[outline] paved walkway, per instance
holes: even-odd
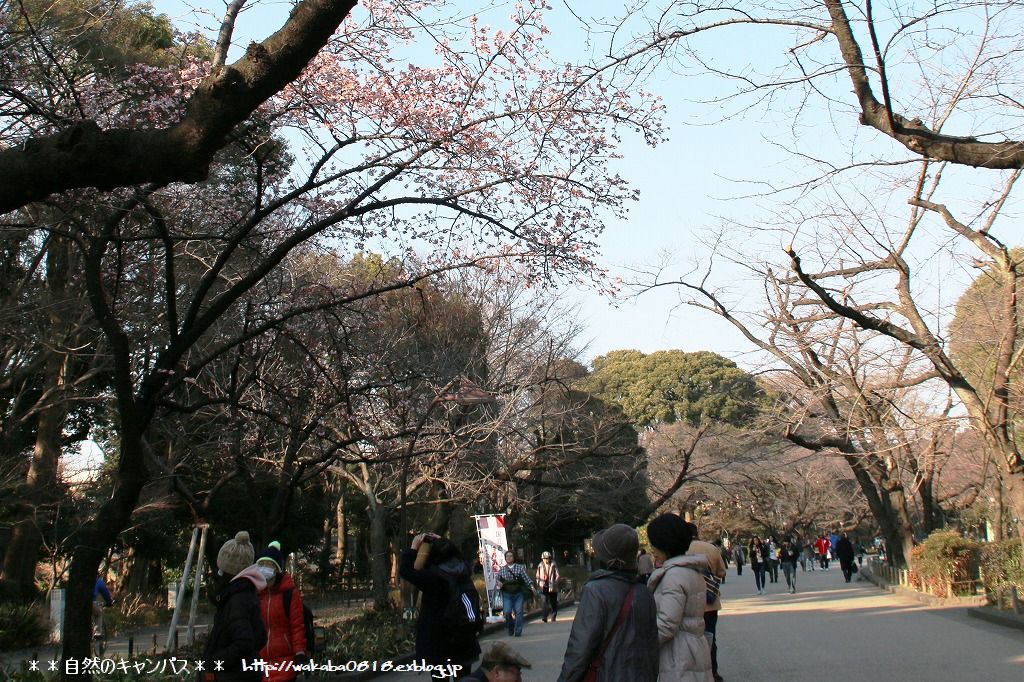
[[[738,578],[732,568],[722,591],[725,605],[719,621],[720,673],[730,682],[762,681],[801,682],[855,682],[900,680],[1014,682],[1024,681],[1024,633],[968,617],[964,607],[934,607],[884,592],[868,582],[844,583],[840,571],[797,573],[798,593],[789,595],[781,573],[779,583],[769,585],[767,595],[756,595],[753,576],[748,569]],[[574,611],[569,609],[556,624],[528,623],[521,639],[492,635],[483,640],[506,639],[535,664],[523,674],[525,682],[551,682],[557,678]],[[384,682],[426,682],[428,676],[405,673],[375,678]]]

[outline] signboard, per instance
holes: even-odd
[[[501,568],[505,566],[504,554],[508,549],[508,543],[505,528],[505,518],[503,514],[489,515],[474,516],[476,525],[480,549],[480,560],[482,564],[486,587],[491,608],[495,607],[497,596],[496,577]]]

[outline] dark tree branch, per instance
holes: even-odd
[[[196,182],[205,179],[213,156],[224,144],[228,133],[272,96],[294,80],[325,44],[356,3],[352,0],[305,0],[297,5],[282,28],[261,43],[252,43],[241,60],[215,70],[192,95],[183,119],[169,128],[150,130],[133,128],[102,130],[94,120],[82,120],[48,137],[30,139],[21,147],[0,150],[0,215],[71,188],[94,187],[103,190],[145,183]]]

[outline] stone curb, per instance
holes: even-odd
[[[313,679],[330,680],[336,682],[361,682],[365,680],[369,680],[388,673],[384,672],[365,671],[365,672],[327,674]],[[507,628],[504,622],[495,623],[485,624],[481,636],[488,635]],[[411,663],[415,658],[415,653],[407,653],[390,659],[392,663],[399,665]],[[543,611],[539,608],[524,614],[524,623],[540,619]],[[559,609],[573,605],[576,600],[570,600],[559,603]]]
[[[997,624],[1002,626],[1024,630],[1024,616],[1010,613],[987,606],[971,608],[967,610],[969,616]]]

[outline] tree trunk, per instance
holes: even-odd
[[[345,565],[348,552],[347,542],[348,526],[344,508],[345,500],[343,493],[339,497],[335,507],[335,522],[337,531],[336,542],[336,561],[340,568],[341,573],[344,575],[346,571]]]
[[[62,450],[62,432],[67,412],[65,403],[59,401],[42,410],[39,416],[36,442],[26,484],[18,502],[18,517],[13,526],[10,540],[4,560],[2,580],[6,590],[18,594],[22,600],[31,600],[35,595],[35,571],[41,552],[44,529],[48,528],[52,522],[53,505],[59,494],[57,490],[57,469]],[[54,354],[47,363],[47,385],[52,386],[54,365],[62,365],[62,359]]]
[[[18,594],[25,601],[35,597],[35,570],[41,554],[43,533],[52,523],[53,506],[58,498],[58,464],[62,455],[63,429],[68,411],[64,389],[66,385],[69,360],[66,349],[68,344],[67,287],[70,264],[70,246],[66,239],[51,235],[47,253],[47,297],[49,305],[50,336],[45,348],[46,358],[41,389],[46,403],[38,412],[36,440],[26,482],[18,500],[17,513],[0,578],[6,592]]]
[[[370,527],[370,544],[371,566],[372,596],[377,608],[386,608],[389,604],[390,576],[389,553],[389,546],[387,534],[387,507],[379,503],[373,494],[370,494],[368,508]]]
[[[67,588],[64,619],[63,660],[85,661],[90,655],[92,620],[92,597],[99,566],[123,529],[127,527],[138,502],[143,487],[148,480],[144,454],[143,431],[149,420],[119,400],[122,439],[113,493],[100,508],[95,518],[86,523],[75,537]],[[63,674],[64,679],[89,679],[88,675],[71,675],[65,666]]]
[[[901,487],[895,487],[891,490],[882,489],[867,470],[861,454],[845,454],[844,458],[851,467],[885,540],[890,564],[897,567],[905,567],[909,552],[913,545],[913,531],[906,505],[906,499]]]
[[[918,492],[922,507],[922,529],[925,535],[929,534],[942,526],[941,510],[935,498],[933,480],[929,477],[922,480]]]
[[[1005,531],[1006,527],[1004,517],[1005,506],[1001,476],[997,472],[996,481],[995,497],[992,524],[994,532],[994,537],[988,539],[996,541],[1004,540],[1006,536]]]
[[[1016,525],[1017,535],[1022,545],[1021,560],[1021,566],[1024,570],[1024,479],[1019,475],[1008,474],[1001,477],[1003,484],[1004,495],[1008,499],[1010,508],[1014,509],[1018,522]]]
[[[321,585],[327,584],[331,578],[332,568],[330,559],[332,551],[331,534],[333,525],[333,521],[330,515],[324,517],[323,526],[323,537],[318,559],[318,579]]]

